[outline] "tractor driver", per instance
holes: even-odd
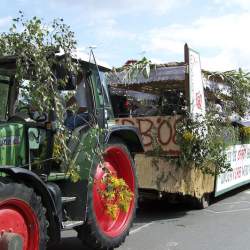
[[[76,88],[76,94],[69,99],[66,104],[66,108],[70,107],[71,106],[76,103],[78,105],[78,109],[76,114],[71,113],[67,111],[67,118],[66,118],[64,123],[67,128],[72,131],[73,130],[77,127],[81,126],[87,123],[89,119],[89,116],[87,110],[86,86],[86,75],[82,72],[81,71],[78,75],[77,79]]]

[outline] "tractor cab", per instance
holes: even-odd
[[[29,98],[26,87],[29,83],[29,77],[23,80],[21,84],[15,81],[16,65],[16,57],[2,57],[0,60],[0,157],[0,165],[20,166],[25,167],[37,173],[49,174],[53,165],[58,165],[53,161],[54,141],[57,130],[57,121],[58,117],[55,110],[48,110],[45,112],[40,111],[39,107],[33,106],[32,102]],[[76,132],[69,130],[69,134],[78,134],[87,130],[87,128],[97,123],[101,127],[105,127],[105,113],[112,113],[108,97],[100,80],[99,71],[103,74],[108,69],[101,67],[98,69],[96,65],[81,61],[80,66],[85,75],[86,97],[87,108],[86,112],[89,118],[86,122],[75,128]],[[70,97],[75,95],[77,86],[78,76],[69,74],[68,80],[66,84],[58,85],[58,92],[65,107],[64,119],[66,120],[68,115],[78,116],[76,107],[72,107],[66,108],[66,103]],[[64,68],[58,64],[55,68],[56,81],[60,81],[66,74]]]

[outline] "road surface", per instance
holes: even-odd
[[[137,218],[131,231],[129,236],[124,243],[118,250],[250,250],[250,245],[249,241],[250,235],[250,186],[247,186],[224,196],[216,200],[209,208],[202,210],[193,210],[187,209],[187,206],[181,205],[169,205],[163,202],[152,202],[144,205],[139,209]],[[62,243],[55,249],[60,250],[67,250],[71,249],[78,250],[91,250],[82,246],[80,241],[76,239],[74,231],[63,232],[63,238]]]

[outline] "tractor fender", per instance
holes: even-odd
[[[48,232],[49,238],[50,236],[49,244],[54,244],[60,241],[60,220],[58,216],[56,206],[53,198],[46,185],[39,177],[39,176],[32,172],[24,168],[19,167],[5,166],[7,167],[2,166],[4,167],[0,167],[0,172],[4,172],[5,173],[14,181],[21,182],[34,189],[37,194],[42,197],[42,202],[46,210],[47,215],[49,223]]]
[[[108,133],[106,135],[105,139],[105,143],[109,143],[113,138],[118,138],[122,140],[127,146],[130,152],[133,153],[142,153],[144,152],[144,148],[141,135],[138,128],[128,125],[114,125],[108,129]]]

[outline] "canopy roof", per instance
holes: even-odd
[[[16,63],[17,57],[15,56],[0,56],[0,74],[10,75],[14,75],[16,71]],[[75,60],[79,62],[83,67],[88,67],[95,66],[93,63],[86,61],[72,58]],[[108,68],[98,65],[99,69],[104,72],[111,71]],[[64,57],[64,55],[60,56],[57,56],[58,60],[59,63],[61,59],[62,61]]]
[[[126,70],[119,72],[109,72],[108,77],[108,83],[111,87],[116,88],[145,92],[148,93],[159,93],[164,90],[172,89],[184,90],[185,85],[184,83],[187,71],[187,65],[183,63],[172,63],[170,64],[158,65],[154,67],[151,67],[151,69],[149,77],[145,77],[143,73],[141,72],[137,75],[128,79]]]

